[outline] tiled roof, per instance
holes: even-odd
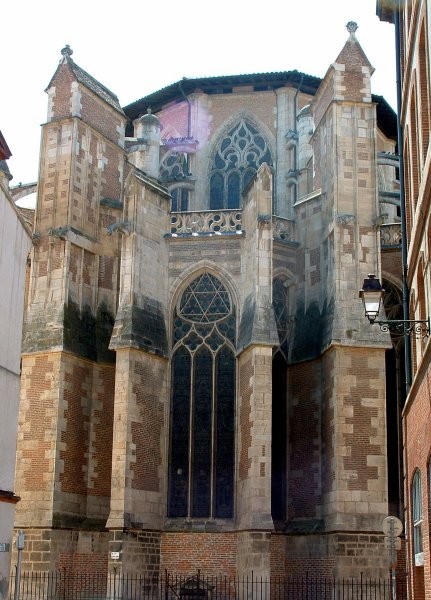
[[[155,113],[168,103],[195,91],[200,90],[207,94],[218,94],[231,92],[233,87],[252,86],[257,90],[272,90],[289,85],[296,88],[300,87],[303,92],[314,95],[321,82],[320,78],[312,76],[294,70],[292,71],[235,75],[217,76],[190,79],[185,78],[161,89],[130,104],[123,109],[132,120],[145,113],[149,107]]]
[[[199,89],[207,94],[227,94],[231,92],[233,87],[252,86],[255,91],[272,90],[286,86],[290,86],[303,92],[314,96],[323,79],[293,70],[293,71],[221,76],[189,79],[185,78],[144,97],[124,107],[124,112],[131,122],[135,119],[147,112],[147,108],[151,108],[152,112],[156,113],[169,103],[182,99]],[[395,140],[397,136],[397,127],[396,114],[383,97],[372,94],[372,100],[377,106],[377,118],[380,129],[390,138]],[[133,131],[129,131],[129,135],[133,135]]]

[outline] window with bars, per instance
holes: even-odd
[[[207,272],[197,277],[184,291],[175,310],[173,325],[173,348],[171,372],[171,387],[172,391],[168,507],[168,517],[213,518],[233,518],[234,459],[235,367],[235,353],[236,324],[235,311],[228,291],[216,277]]]
[[[241,195],[243,191],[250,182],[260,165],[265,162],[272,166],[272,157],[268,146],[264,138],[255,127],[245,119],[241,119],[221,140],[216,151],[210,173],[210,209],[214,210],[239,208],[241,204]]]

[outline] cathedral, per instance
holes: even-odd
[[[396,115],[384,99],[371,92],[372,67],[356,37],[357,24],[349,22],[346,43],[322,79],[297,71],[184,79],[123,107],[115,95],[77,64],[68,45],[46,90],[48,101],[47,122],[42,126],[37,201],[28,274],[23,335],[20,411],[16,471],[16,528],[26,532],[23,569],[39,571],[66,569],[78,572],[171,573],[269,577],[310,572],[324,577],[386,576],[390,564],[380,523],[391,511],[397,473],[388,457],[397,447],[387,406],[387,356],[393,349],[390,337],[370,327],[357,294],[365,277],[373,273],[395,284],[399,275],[399,217],[397,205]]]

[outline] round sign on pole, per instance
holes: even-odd
[[[403,527],[402,523],[399,518],[393,516],[389,516],[383,519],[382,525],[382,529],[383,533],[387,536],[391,536],[391,532],[394,536],[398,536],[403,532]]]

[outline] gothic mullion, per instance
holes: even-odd
[[[216,415],[216,372],[215,374],[216,364],[215,355],[212,351],[212,388],[211,411],[211,461],[210,484],[210,518],[212,518],[214,514],[214,477],[216,456],[215,455],[215,437]]]
[[[188,460],[188,481],[187,504],[187,517],[190,518],[192,514],[192,500],[193,478],[193,444],[194,432],[193,425],[194,421],[195,403],[194,385],[195,379],[195,354],[194,351],[191,355],[191,366],[190,389],[190,402],[189,425],[189,437]]]

